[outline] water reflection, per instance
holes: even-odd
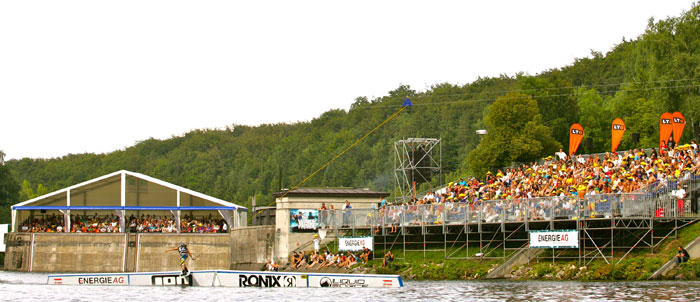
[[[183,301],[356,301],[553,301],[561,302],[566,301],[699,301],[700,282],[690,281],[677,282],[673,281],[647,282],[536,282],[490,281],[406,281],[404,289],[328,289],[324,288],[312,289],[208,288],[200,287],[190,288],[168,287],[129,287],[107,286],[97,287],[45,285],[47,274],[37,274],[0,272],[0,300],[5,301]]]

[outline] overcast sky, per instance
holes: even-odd
[[[570,65],[575,58],[590,56],[590,49],[607,52],[624,37],[633,39],[643,32],[650,17],[676,16],[691,7],[692,1],[421,1],[129,1],[48,1],[0,1],[0,148],[10,158],[63,156],[69,153],[108,152],[125,148],[150,137],[166,138],[200,128],[220,128],[229,125],[307,121],[332,108],[347,109],[357,96],[379,97],[405,83],[420,91],[438,83],[465,84],[482,77],[523,72],[534,75],[546,69]]]

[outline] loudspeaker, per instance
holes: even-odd
[[[640,139],[640,134],[638,133],[632,133],[632,142],[635,143],[639,143]]]
[[[593,143],[593,142],[592,138],[586,138],[584,144],[586,148],[591,148]]]

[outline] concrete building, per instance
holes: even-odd
[[[290,256],[297,247],[303,246],[313,239],[314,232],[297,232],[292,229],[292,213],[297,210],[318,210],[324,202],[328,209],[332,208],[336,210],[333,217],[321,217],[320,220],[338,218],[332,222],[325,222],[338,224],[342,227],[343,219],[353,219],[357,217],[345,217],[340,210],[346,200],[355,209],[368,209],[376,208],[383,198],[389,197],[390,193],[386,192],[372,191],[368,189],[340,188],[299,188],[288,193],[286,190],[272,194],[276,199],[276,239],[275,256],[279,263],[287,263]],[[360,215],[361,211],[354,211]],[[322,228],[324,222],[320,223]]]

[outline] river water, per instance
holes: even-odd
[[[554,301],[700,301],[700,282],[690,281],[630,282],[549,282],[531,281],[527,282],[511,281],[404,281],[405,287],[397,289],[339,288],[310,288],[306,289],[278,288],[168,287],[144,287],[94,286],[46,285],[47,275],[34,273],[17,273],[0,271],[0,301],[176,301],[180,302],[221,301],[343,301],[351,302],[362,301]]]

